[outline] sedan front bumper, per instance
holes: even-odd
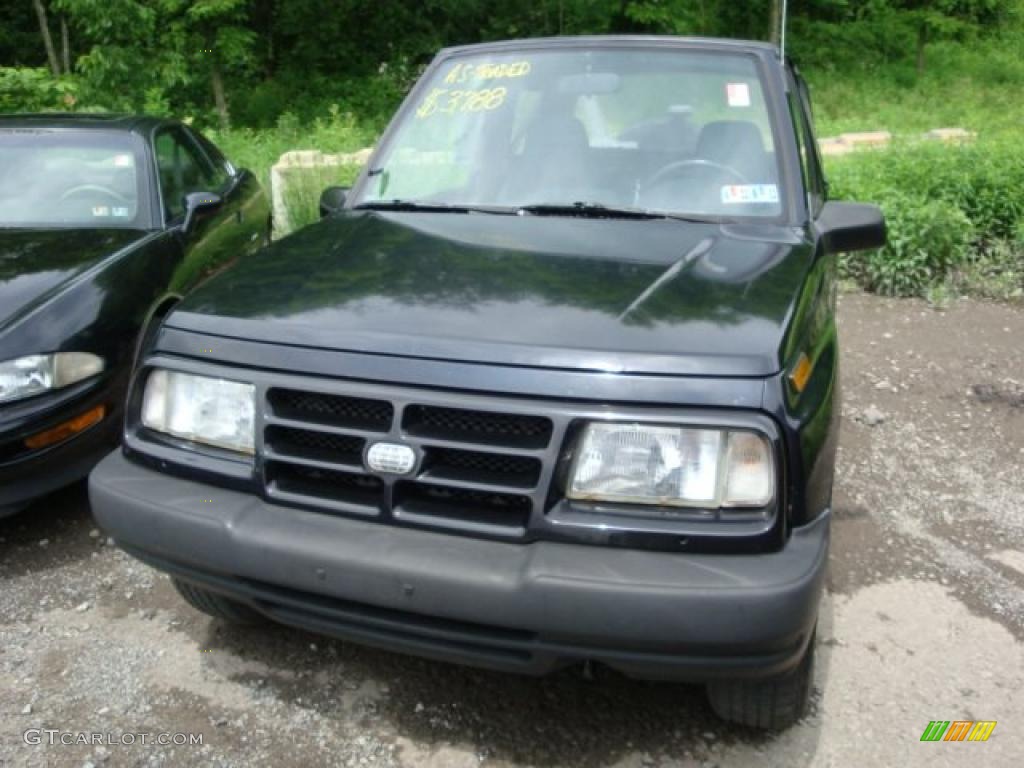
[[[278,622],[368,644],[437,659],[537,675],[583,660],[601,662],[636,678],[704,681],[721,677],[757,677],[783,673],[799,663],[813,632],[826,569],[830,526],[829,514],[793,532],[782,550],[770,554],[692,555],[546,542],[515,544],[395,527],[269,504],[259,497],[169,476],[130,462],[119,451],[106,458],[90,476],[90,493],[95,519],[131,554],[177,577],[244,602]]]
[[[0,518],[16,513],[38,498],[85,478],[96,464],[118,443],[124,412],[118,404],[124,397],[115,388],[103,387],[77,393],[54,404],[47,402],[42,407],[30,402],[9,413],[0,414]],[[32,450],[23,447],[25,438],[52,428],[102,404],[106,413],[100,422],[64,441],[47,448]]]

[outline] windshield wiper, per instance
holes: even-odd
[[[594,202],[575,202],[570,204],[566,203],[551,203],[531,204],[518,206],[518,212],[541,216],[547,215],[556,216],[595,218],[608,218],[646,220],[669,219],[699,223],[707,223],[707,220],[640,208],[620,207],[613,207]]]
[[[452,213],[456,214],[479,213],[502,215],[514,215],[517,211],[512,208],[493,206],[484,206],[423,202],[412,200],[395,199],[387,200],[370,201],[358,204],[352,207],[356,210],[373,210],[386,211]]]

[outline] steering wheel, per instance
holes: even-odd
[[[72,197],[85,193],[97,193],[108,196],[119,202],[126,203],[130,202],[127,198],[110,188],[94,184],[83,184],[71,188],[67,190],[60,196],[59,201],[65,201]]]
[[[704,159],[696,158],[673,162],[661,168],[638,186],[637,203],[653,208],[674,207],[682,206],[694,210],[716,210],[721,202],[721,183],[745,185],[749,183],[745,175],[730,166]],[[683,185],[669,185],[669,183],[688,176],[706,179],[706,182]]]
[[[641,184],[641,188],[655,187],[664,183],[668,180],[677,177],[691,175],[698,170],[716,172],[721,175],[729,176],[738,184],[749,184],[749,180],[741,172],[730,166],[709,160],[697,158],[673,162],[663,167],[656,172],[647,180]]]

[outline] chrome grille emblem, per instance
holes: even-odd
[[[379,442],[372,445],[366,453],[366,467],[371,471],[385,474],[406,475],[412,471],[416,462],[416,455],[413,449],[407,445],[383,442]]]

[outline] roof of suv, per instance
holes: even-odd
[[[773,43],[721,38],[667,36],[661,35],[591,35],[517,39],[482,43],[445,48],[438,54],[515,50],[527,48],[576,47],[629,44],[638,45],[647,44],[653,47],[681,47],[693,49],[726,50],[764,54],[780,55],[779,47]]]

